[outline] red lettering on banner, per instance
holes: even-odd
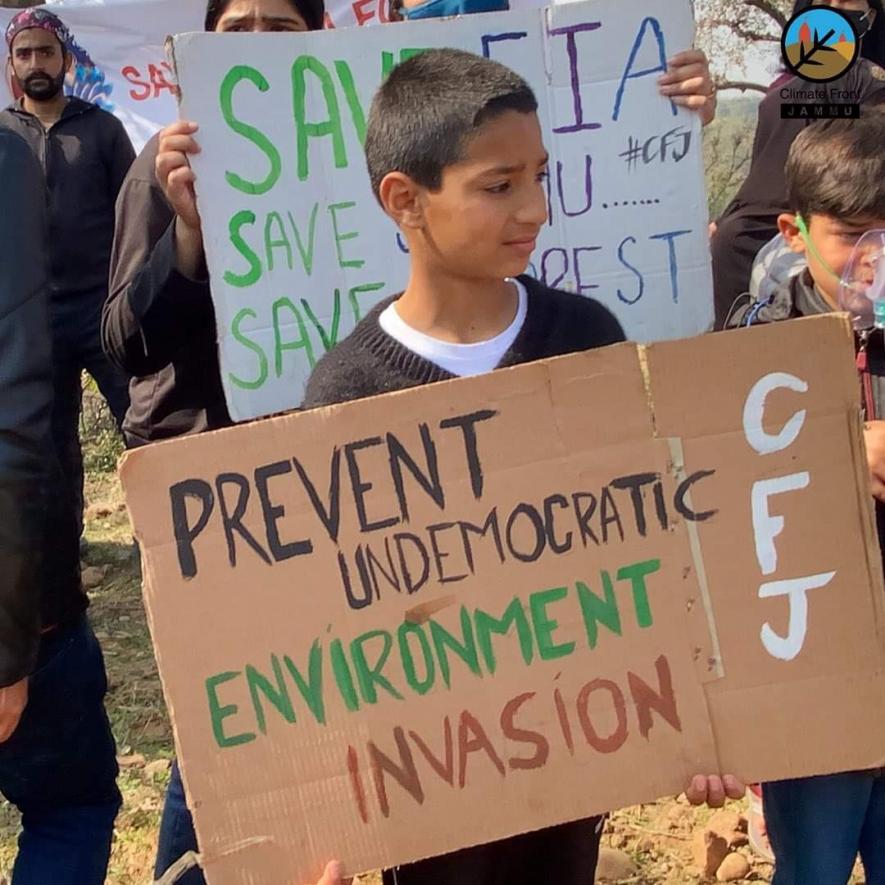
[[[374,4],[375,0],[355,0],[352,6],[357,25],[361,26],[375,18],[375,13],[374,9],[366,10],[366,7]]]
[[[165,89],[173,95],[177,95],[177,86],[166,78],[166,72],[172,73],[172,69],[168,62],[163,62],[159,65],[149,64],[146,75],[143,75],[139,69],[131,65],[124,67],[121,71],[122,76],[130,83],[139,89],[131,89],[129,93],[132,100],[137,101],[142,101],[152,98],[158,98]]]
[[[131,89],[129,93],[131,98],[136,101],[141,101],[150,97],[151,91],[150,84],[141,80],[139,70],[132,66],[125,66],[121,72],[122,76],[128,81],[134,85],[139,87],[145,91],[139,92]]]
[[[166,62],[162,62],[161,66],[149,65],[150,80],[154,87],[154,97],[157,98],[162,90],[167,90],[173,95],[177,95],[177,87],[166,79],[163,68],[172,73],[170,65]]]

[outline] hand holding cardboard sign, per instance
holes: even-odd
[[[341,864],[337,861],[333,861],[328,863],[322,876],[315,885],[350,885],[353,879],[343,879],[341,872]]]
[[[872,491],[874,498],[885,503],[885,421],[872,421],[865,424],[864,433],[868,465],[870,471]]]
[[[28,701],[28,678],[26,677],[13,684],[0,689],[0,743],[4,742],[10,738],[15,731]]]
[[[200,152],[200,148],[193,136],[198,129],[197,124],[181,120],[167,127],[160,133],[155,169],[158,182],[170,205],[176,214],[175,233],[177,264],[179,271],[189,278],[197,278],[203,265],[203,255],[201,223],[196,203],[194,187],[195,176],[187,157]]]
[[[700,805],[705,804],[713,808],[721,808],[727,799],[737,800],[743,798],[747,787],[734,775],[714,776],[695,775],[686,791],[686,796],[692,805]]]
[[[699,115],[703,125],[707,125],[714,120],[717,102],[715,88],[710,71],[708,59],[702,50],[687,50],[677,54],[668,61],[668,72],[658,80],[660,94],[671,98],[675,104],[695,110]]]

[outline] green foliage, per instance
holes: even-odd
[[[718,104],[716,118],[720,120],[736,120],[751,127],[755,127],[758,107],[762,95],[748,95],[750,96],[730,97],[721,99]]]
[[[112,415],[92,378],[84,374],[83,379],[83,393],[80,432],[84,469],[88,473],[110,473],[116,470],[117,462],[124,448],[123,442]]]
[[[733,197],[749,170],[756,119],[756,102],[748,98],[720,101],[716,118],[704,131],[704,158],[709,217],[713,219],[717,218]]]

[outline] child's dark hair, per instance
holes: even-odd
[[[310,31],[323,29],[325,12],[324,0],[289,0],[290,4],[304,19]],[[209,32],[214,31],[219,20],[230,4],[231,0],[208,0],[204,24],[205,31]]]
[[[790,150],[785,170],[790,208],[808,220],[813,213],[840,219],[885,217],[885,109],[864,107],[860,118],[819,121],[805,128],[794,141]]]
[[[537,101],[530,87],[520,76],[499,63],[456,49],[426,50],[396,67],[375,95],[370,111],[365,147],[368,170],[373,190],[378,198],[381,181],[388,173],[396,171],[406,174],[418,184],[432,190],[441,188],[443,169],[460,161],[467,143],[482,125],[509,110],[530,114],[537,110]]]

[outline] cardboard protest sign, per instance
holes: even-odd
[[[297,407],[312,365],[378,300],[403,288],[408,262],[395,227],[379,208],[370,189],[361,145],[371,98],[387,72],[398,62],[423,48],[451,46],[490,56],[518,70],[536,90],[550,154],[549,217],[530,270],[548,284],[598,297],[616,313],[632,339],[646,341],[686,336],[706,330],[712,322],[712,294],[699,120],[658,95],[656,82],[670,54],[691,45],[694,28],[690,0],[660,0],[651,16],[644,0],[595,0],[552,8],[308,34],[192,34],[174,38],[174,59],[182,94],[180,116],[198,122],[202,152],[192,159],[218,328],[222,376],[231,415],[240,420]]]
[[[883,765],[885,659],[882,575],[863,454],[851,330],[843,317],[825,318],[643,347],[627,344],[160,444],[127,454],[121,472],[131,516],[143,554],[147,608],[191,806],[211,885],[311,881],[332,856],[344,860],[347,873],[397,864],[679,792],[694,773],[731,772],[754,781]]]

